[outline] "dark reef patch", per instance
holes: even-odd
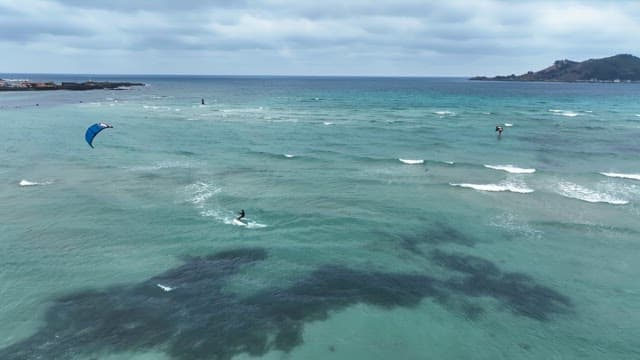
[[[503,272],[494,264],[488,260],[473,256],[447,253],[439,250],[434,250],[430,253],[434,262],[446,268],[465,274],[465,277],[453,277],[445,281],[446,285],[453,291],[462,293],[468,296],[489,296],[498,300],[516,314],[539,320],[546,320],[551,314],[567,312],[571,304],[569,298],[547,287],[538,284],[531,278],[525,274],[509,272]]]
[[[433,245],[437,245],[445,243],[451,243],[471,247],[475,245],[475,240],[461,232],[452,226],[448,225],[447,223],[438,221],[430,225],[428,232],[416,235],[406,236],[402,236],[400,239],[400,245],[406,250],[418,255],[425,255],[425,252],[421,248],[421,246],[426,244]]]
[[[163,350],[174,359],[183,360],[202,359],[229,359],[241,353],[259,356],[273,350],[290,351],[303,342],[304,323],[327,319],[331,313],[359,303],[368,304],[386,309],[417,306],[424,298],[432,298],[470,318],[476,318],[484,310],[468,301],[477,296],[491,296],[513,309],[515,314],[543,320],[553,313],[562,311],[570,303],[564,296],[537,284],[524,275],[501,272],[494,264],[482,259],[433,251],[432,256],[436,263],[463,275],[441,280],[425,275],[356,270],[341,266],[327,265],[301,277],[290,286],[264,289],[244,297],[225,291],[226,284],[243,269],[267,258],[265,249],[255,248],[225,251],[204,257],[187,257],[184,264],[138,284],[115,286],[99,291],[85,291],[56,299],[46,313],[45,325],[31,337],[0,350],[0,360],[49,359],[68,359],[81,354],[88,355],[108,351],[131,351],[154,348]],[[172,287],[172,291],[163,291],[157,284]]]

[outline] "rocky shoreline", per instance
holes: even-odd
[[[78,83],[79,82],[62,82],[59,84],[52,82],[11,81],[0,79],[0,91],[36,91],[59,90],[72,90],[76,91],[105,89],[114,90],[125,90],[135,86],[144,86],[144,83],[126,82],[100,82],[90,81]]]

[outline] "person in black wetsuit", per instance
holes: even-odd
[[[498,134],[499,137],[501,135],[503,131],[503,127],[498,125],[497,125],[495,130]]]
[[[245,217],[245,213],[244,209],[241,209],[239,213],[239,214],[236,219],[239,221],[240,221]]]

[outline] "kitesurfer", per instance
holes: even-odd
[[[245,217],[245,213],[244,209],[241,209],[238,216],[237,216],[236,220],[240,221]]]
[[[498,134],[499,137],[501,135],[503,131],[503,127],[498,125],[497,125],[495,129],[495,130]]]
[[[203,97],[201,100],[201,105],[205,105],[205,102]]]

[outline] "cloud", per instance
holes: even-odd
[[[113,69],[114,73],[131,71],[145,52],[175,58],[173,68],[157,68],[159,72],[183,72],[187,64],[179,58],[193,56],[223,56],[230,62],[244,62],[238,57],[253,51],[255,73],[283,73],[287,68],[266,68],[264,58],[276,57],[309,65],[303,73],[314,74],[319,69],[335,69],[333,73],[341,73],[341,69],[358,67],[367,72],[390,74],[392,68],[419,69],[419,63],[430,63],[417,71],[422,75],[443,73],[457,64],[458,74],[469,74],[470,66],[477,66],[478,58],[489,63],[499,61],[498,67],[508,72],[521,72],[549,64],[557,58],[583,59],[634,51],[637,47],[634,35],[640,31],[640,23],[634,20],[640,15],[640,3],[628,1],[615,2],[593,1],[549,1],[517,2],[497,0],[430,2],[407,0],[372,2],[363,0],[349,1],[326,0],[322,2],[312,1],[254,0],[240,1],[113,1],[106,3],[75,0],[30,0],[22,1],[0,0],[0,50],[23,48],[24,58],[39,52],[53,59],[64,58],[61,53],[83,54],[88,59],[117,53],[130,61],[129,69]],[[0,60],[1,68],[19,70],[18,64]],[[388,60],[387,69],[374,66]],[[48,65],[64,67],[57,59]],[[21,59],[19,53],[9,59]]]

